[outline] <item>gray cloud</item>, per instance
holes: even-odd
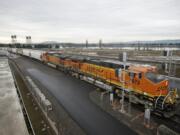
[[[89,39],[90,42],[96,42],[100,37],[106,42],[118,41],[141,40],[171,39],[180,38],[180,1],[178,0],[106,0],[59,0],[33,0],[29,1],[21,0],[0,0],[0,42],[10,42],[10,34],[17,34],[19,41],[24,41],[24,35],[31,35],[34,42],[40,42],[46,40],[53,40],[65,42],[82,42],[86,39]]]

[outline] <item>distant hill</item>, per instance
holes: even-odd
[[[122,42],[118,42],[104,43],[105,44],[180,44],[180,39],[175,39],[177,40],[161,40],[147,41],[136,41]],[[68,43],[64,43],[56,41],[46,41],[41,43],[42,44],[61,44],[59,43],[64,44],[86,44],[84,43],[71,43],[73,42],[69,43],[71,42]],[[94,43],[88,43],[91,44],[96,44]]]
[[[180,39],[175,39],[177,40],[161,40],[147,41],[139,41],[127,42],[130,43],[142,43],[146,44],[150,43],[157,44],[176,44],[180,43]]]
[[[40,44],[59,44],[59,42],[55,41],[45,41]]]

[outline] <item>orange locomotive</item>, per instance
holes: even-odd
[[[112,92],[120,95],[124,83],[125,92],[127,97],[129,93],[131,93],[131,97],[134,103],[147,104],[151,106],[153,110],[163,113],[166,112],[166,114],[170,112],[175,109],[176,101],[178,96],[176,90],[168,90],[168,81],[165,77],[161,75],[157,75],[156,67],[152,66],[132,64],[128,63],[126,64],[125,69],[123,63],[113,60],[105,60],[83,56],[67,55],[59,53],[53,52],[55,53],[51,53],[45,52],[41,57],[42,61],[46,63],[50,63],[56,65],[56,67],[62,69],[67,72],[75,73],[79,77],[85,76],[93,78],[93,80],[98,80],[113,87],[112,88]]]

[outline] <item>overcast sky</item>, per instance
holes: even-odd
[[[142,40],[172,39],[180,39],[180,0],[27,0],[0,0],[0,42],[5,42],[7,43],[11,41],[10,36],[13,34],[17,34],[19,42],[25,42],[25,35],[31,35],[33,42],[51,41],[70,42],[83,42],[87,39],[91,42],[97,42],[101,38],[105,42],[110,42]]]

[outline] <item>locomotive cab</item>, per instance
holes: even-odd
[[[152,66],[144,66],[137,65],[129,67],[129,70],[134,71],[138,71],[143,73],[142,78],[138,87],[138,88],[144,92],[144,96],[147,96],[153,99],[153,106],[154,110],[157,110],[161,112],[172,112],[174,109],[177,103],[178,93],[177,95],[177,90],[169,88],[169,81],[167,77],[163,75],[158,74],[156,68]]]
[[[145,75],[147,78],[148,79],[153,83],[158,86],[156,90],[156,94],[154,95],[155,97],[155,102],[154,107],[156,110],[163,111],[163,112],[167,117],[167,112],[171,112],[171,114],[173,109],[174,111],[176,104],[177,106],[177,100],[179,96],[178,97],[177,90],[175,89],[170,89],[169,86],[169,81],[167,77],[163,75],[160,75],[156,73],[152,72],[147,72]]]

